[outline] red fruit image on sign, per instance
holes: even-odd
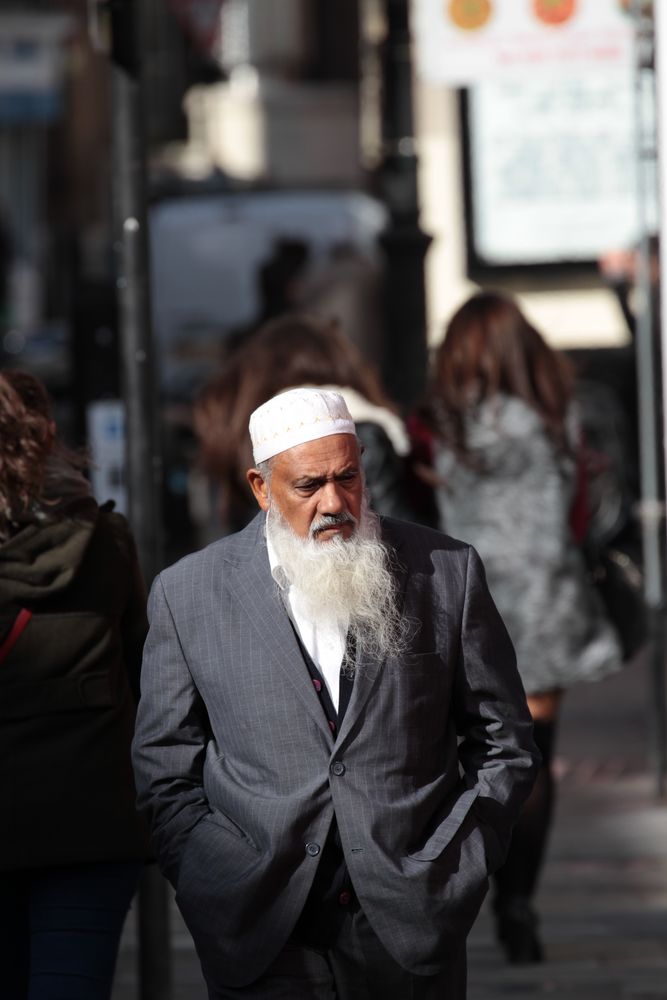
[[[492,13],[492,5],[490,0],[449,0],[448,7],[449,15],[454,24],[458,27],[465,30],[475,30],[484,26],[490,18]]]
[[[559,25],[564,23],[572,18],[576,12],[577,0],[533,0],[533,9],[535,16],[545,24],[554,25]]]

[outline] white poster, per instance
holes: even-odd
[[[100,504],[114,499],[117,512],[127,514],[128,505],[127,486],[125,472],[126,455],[125,438],[125,409],[122,400],[99,400],[90,403],[87,408],[87,433],[91,462],[91,482],[93,495]]]
[[[582,66],[595,67],[620,66],[631,61],[633,31],[629,0],[412,0],[412,25],[416,51],[416,63],[419,74],[428,81],[455,87],[465,87],[477,82],[554,68],[570,71]]]
[[[596,69],[566,78],[554,72],[525,81],[507,79],[472,87],[469,97],[470,174],[474,252],[483,262],[502,265],[595,260],[608,249],[631,246],[639,237],[635,94],[632,75],[629,71]],[[657,225],[656,199],[650,205],[650,223]]]

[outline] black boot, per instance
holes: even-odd
[[[551,766],[555,727],[552,721],[539,720],[534,723],[534,739],[542,755],[542,761],[533,790],[522,810],[514,829],[509,851],[505,863],[495,874],[495,897],[493,908],[496,919],[497,936],[511,964],[530,964],[543,961],[543,949],[537,932],[538,919],[530,904],[535,892],[550,825],[554,796],[554,783]]]
[[[493,907],[495,913],[497,937],[510,963],[523,965],[542,962],[544,958],[542,946],[537,931],[538,919],[527,898],[522,896],[512,896],[505,898],[497,898]]]

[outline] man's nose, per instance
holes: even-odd
[[[322,488],[318,505],[318,512],[321,514],[335,514],[346,510],[346,503],[343,491],[339,485],[333,481],[326,483]]]

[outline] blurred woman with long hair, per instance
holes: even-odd
[[[254,464],[247,427],[250,414],[262,403],[280,391],[302,385],[316,385],[334,389],[342,394],[353,417],[363,449],[362,461],[373,508],[377,513],[414,520],[425,520],[419,506],[417,485],[412,477],[409,462],[410,442],[403,422],[382,387],[377,373],[335,323],[329,323],[308,315],[288,313],[263,325],[231,353],[222,371],[204,386],[194,403],[194,425],[199,443],[201,466],[219,488],[220,517],[230,530],[236,530],[254,515],[256,507],[247,485],[246,470]]]
[[[510,297],[494,292],[478,292],[453,314],[435,357],[430,411],[435,435],[435,462],[442,527],[450,534],[473,544],[483,558],[491,591],[512,638],[534,723],[536,742],[544,758],[533,792],[516,827],[506,864],[496,873],[494,908],[499,939],[510,961],[518,963],[540,961],[543,956],[532,902],[544,853],[553,809],[554,781],[551,768],[556,725],[563,691],[577,681],[598,679],[620,667],[621,655],[617,637],[588,581],[582,554],[573,535],[571,517],[578,478],[578,451],[581,445],[573,397],[573,376],[566,358],[552,350]]]
[[[59,443],[47,393],[38,379],[23,371],[2,371],[0,379],[0,781],[4,792],[0,828],[0,993],[8,1000],[67,998],[71,1000],[106,1000],[110,995],[121,929],[147,855],[147,835],[134,807],[135,793],[130,756],[142,648],[146,630],[145,591],[132,538],[125,519],[93,501],[80,459]]]

